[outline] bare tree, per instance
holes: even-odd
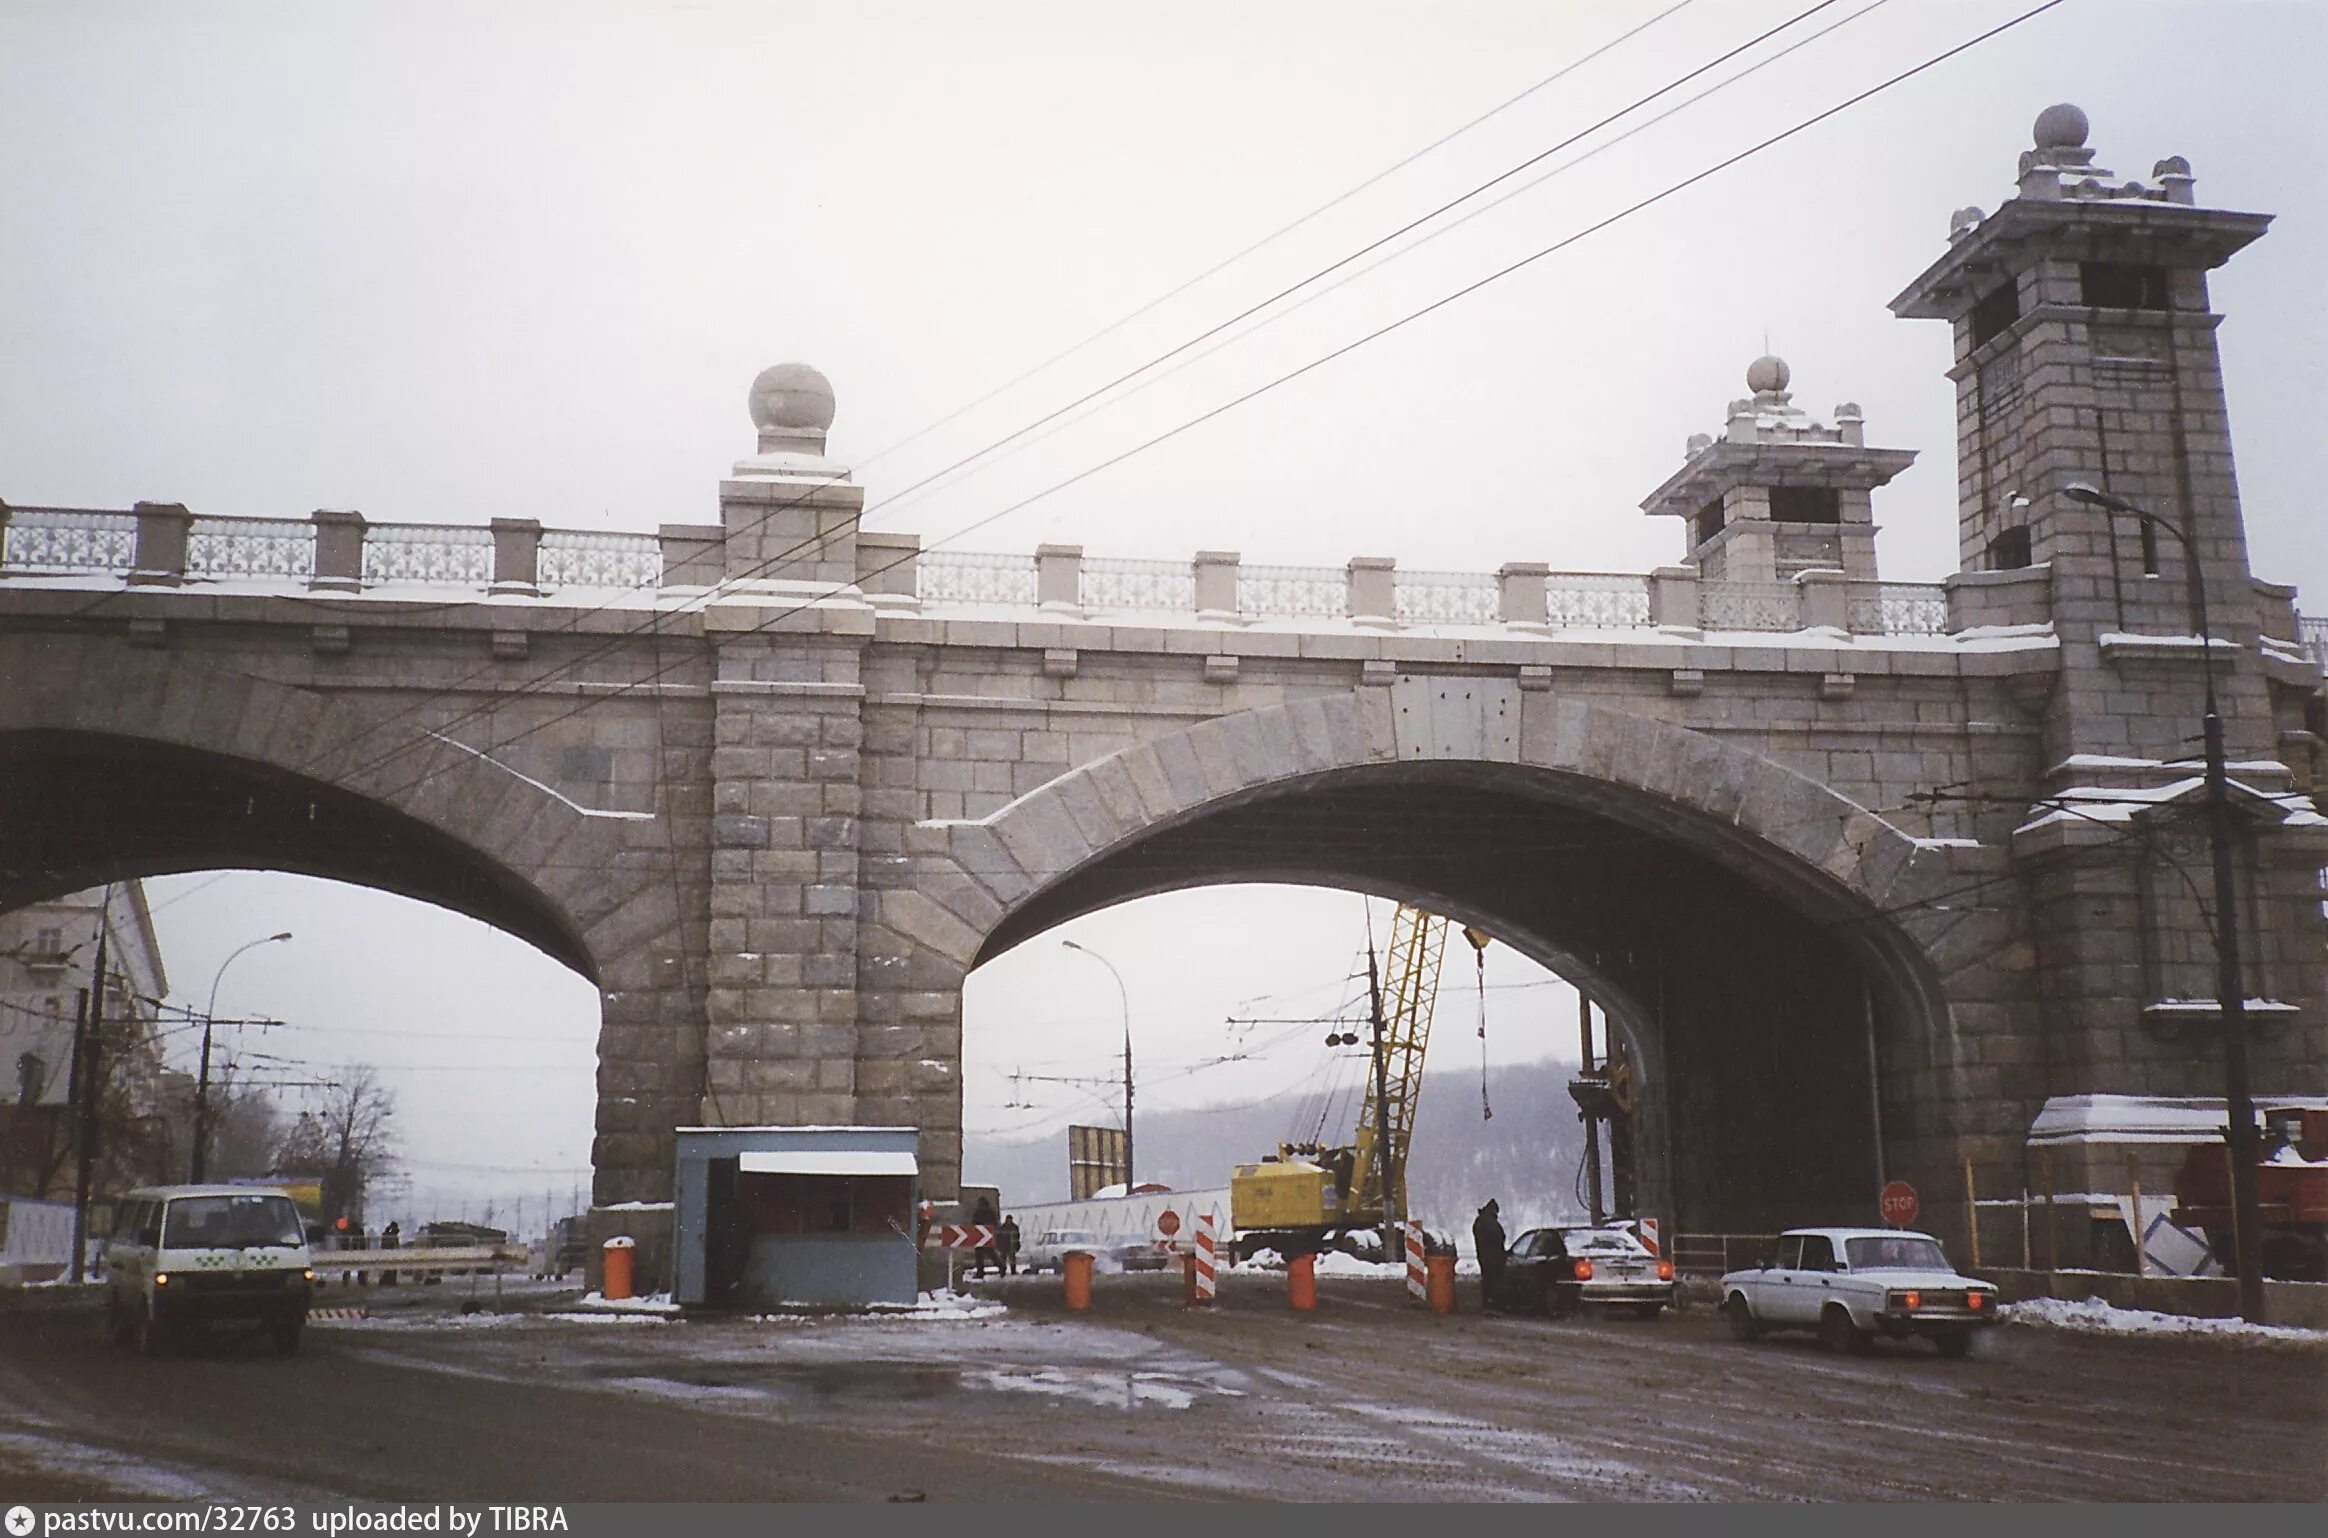
[[[302,1114],[276,1145],[274,1166],[281,1171],[316,1171],[321,1177],[320,1217],[328,1227],[343,1215],[360,1221],[366,1192],[371,1183],[395,1169],[394,1098],[369,1065],[349,1068],[322,1092],[320,1105]]]

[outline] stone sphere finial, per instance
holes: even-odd
[[[2045,108],[2036,118],[2033,130],[2034,144],[2039,149],[2073,149],[2085,147],[2090,127],[2086,113],[2074,104],[2060,103]]]
[[[802,363],[782,363],[763,370],[752,383],[747,401],[754,425],[760,432],[824,432],[830,428],[835,412],[835,397],[830,382],[817,369]]]
[[[1764,355],[1751,362],[1746,373],[1746,382],[1750,390],[1757,394],[1787,390],[1792,374],[1784,360],[1774,355]]]

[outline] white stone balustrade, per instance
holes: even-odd
[[[1204,622],[1343,621],[1384,629],[1496,626],[1536,633],[1657,629],[1682,634],[1832,630],[1867,636],[1938,636],[2005,617],[1951,595],[1976,583],[2029,588],[2030,619],[2042,619],[2044,572],[1961,574],[1946,584],[1880,582],[1817,567],[1776,583],[1709,580],[1693,565],[1664,566],[1648,574],[1558,572],[1543,563],[1512,562],[1492,572],[1402,571],[1390,557],[1357,557],[1341,568],[1247,565],[1236,552],[1203,551],[1188,561],[1088,557],[1080,546],[1045,545],[1032,554],[921,550],[918,536],[860,530],[859,590],[886,605],[1046,610],[1066,616],[1190,616]],[[316,510],[307,521],[196,516],[177,504],[141,503],[133,511],[0,506],[0,577],[110,576],[141,585],[274,580],[343,593],[404,583],[458,586],[520,596],[718,587],[723,575],[720,525],[667,524],[655,534],[549,529],[530,519],[495,519],[489,527],[371,523],[356,511]],[[2328,618],[2299,621],[2304,652],[2328,673]]]

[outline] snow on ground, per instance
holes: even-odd
[[[573,1307],[582,1312],[600,1311],[623,1314],[677,1315],[681,1307],[665,1293],[614,1300],[605,1299],[600,1292],[594,1290],[585,1293]]]
[[[2000,1313],[2004,1323],[2058,1328],[2082,1333],[2227,1337],[2258,1342],[2280,1342],[2328,1347],[2328,1331],[2285,1326],[2255,1325],[2239,1319],[2176,1315],[2115,1307],[2095,1297],[2082,1300],[2037,1299],[2006,1305]]]
[[[755,1323],[796,1323],[807,1321],[858,1323],[910,1320],[953,1322],[996,1319],[1008,1314],[1007,1305],[998,1299],[938,1290],[922,1292],[914,1305],[871,1303],[860,1308],[820,1304],[793,1304],[802,1312],[754,1315]]]

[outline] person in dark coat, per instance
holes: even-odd
[[[1483,1297],[1491,1301],[1499,1288],[1504,1274],[1506,1254],[1506,1235],[1500,1222],[1498,1201],[1491,1199],[1479,1209],[1472,1228],[1473,1236],[1481,1273]]]
[[[1014,1215],[1005,1215],[997,1235],[1004,1276],[1016,1275],[1016,1263],[1021,1244],[1021,1232]]]
[[[384,1228],[380,1237],[379,1247],[383,1250],[396,1250],[400,1244],[400,1224],[392,1219]],[[382,1272],[380,1284],[384,1287],[397,1285],[397,1272],[390,1270]]]
[[[975,1275],[982,1278],[986,1275],[989,1262],[993,1263],[999,1272],[1001,1261],[998,1249],[992,1245],[977,1247],[974,1253],[975,1263]],[[983,1196],[979,1199],[971,1219],[972,1226],[991,1226],[996,1223],[997,1215],[992,1202]]]

